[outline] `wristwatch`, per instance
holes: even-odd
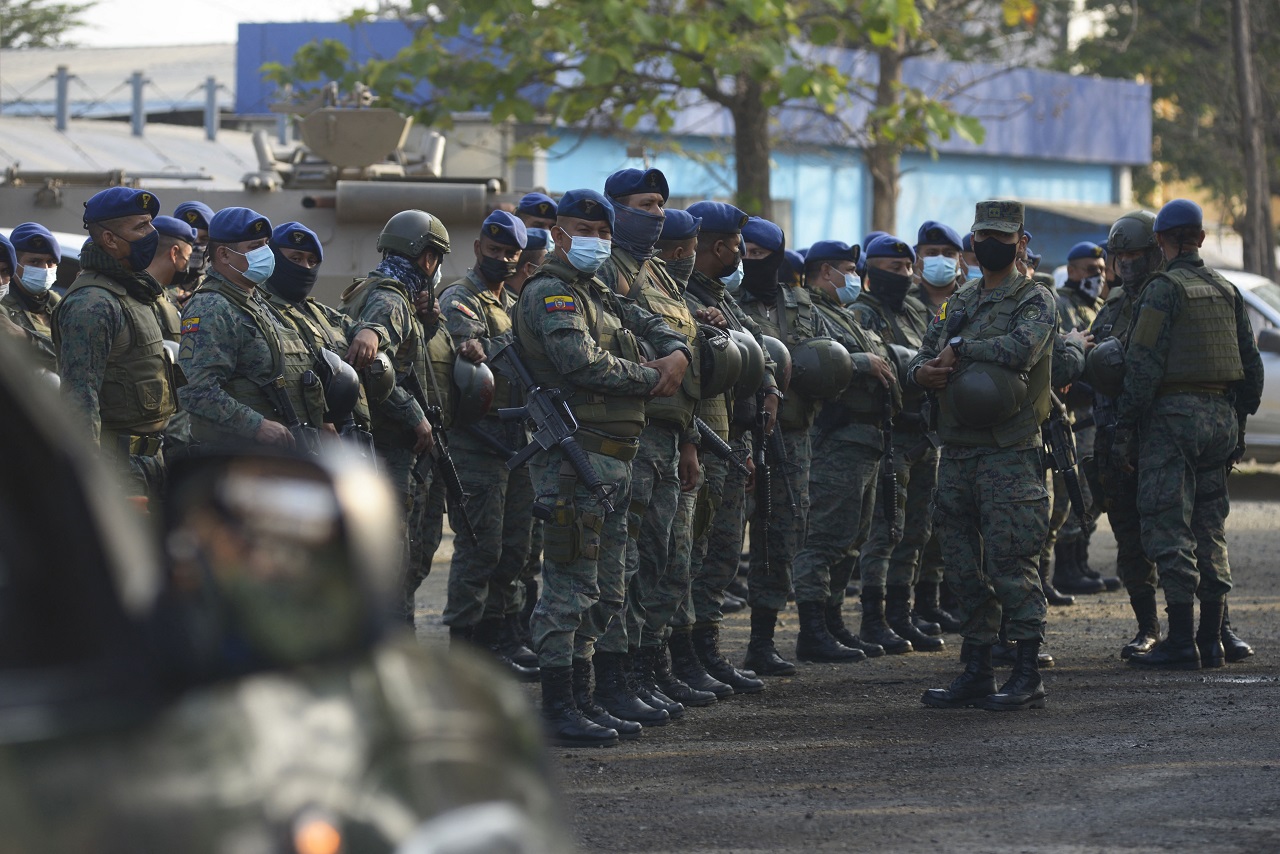
[[[947,344],[951,347],[953,351],[957,356],[961,355],[964,343],[964,339],[958,335],[948,340]]]
[[[785,398],[784,394],[775,386],[763,390],[762,395],[767,396],[772,395],[778,398],[779,403],[783,402]]]

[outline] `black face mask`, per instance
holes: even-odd
[[[687,285],[692,273],[695,259],[693,255],[682,259],[672,260],[666,261],[667,270],[676,281],[683,285]]]
[[[186,270],[177,272],[172,281],[172,286],[189,290],[188,286],[196,284],[204,274],[207,264],[205,253],[207,247],[196,245],[193,250],[187,265]]]
[[[269,280],[270,289],[289,302],[294,303],[303,301],[315,286],[319,268],[307,268],[286,259],[273,247],[276,262],[274,270]]]
[[[515,275],[518,269],[518,261],[507,261],[486,256],[482,256],[476,266],[476,271],[485,282],[493,284],[504,281]]]
[[[742,289],[763,301],[768,301],[776,295],[779,289],[778,272],[785,257],[783,251],[776,251],[761,259],[743,259],[743,270]]]
[[[1014,263],[1018,250],[1018,242],[1010,243],[1005,243],[993,237],[989,237],[983,241],[973,240],[973,250],[981,267],[985,270],[996,272],[1005,270]]]
[[[872,294],[891,310],[895,312],[900,312],[912,281],[910,276],[898,274],[891,271],[869,266],[868,270],[870,290]]]
[[[1140,282],[1160,267],[1162,260],[1158,250],[1149,250],[1136,259],[1116,260],[1116,266],[1119,280],[1127,287],[1132,287]]]

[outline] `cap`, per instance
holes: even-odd
[[[660,193],[664,202],[669,198],[669,189],[667,180],[662,172],[655,168],[644,170],[628,168],[616,172],[609,176],[605,183],[605,194],[614,199],[640,193]]]
[[[482,235],[500,244],[524,249],[527,242],[527,229],[523,221],[507,211],[495,210],[484,220],[481,230]]]
[[[974,223],[970,231],[993,230],[1009,233],[1016,233],[1022,228],[1024,219],[1024,209],[1021,202],[1010,200],[988,200],[977,203]]]
[[[319,262],[323,262],[323,251],[319,238],[311,229],[299,222],[287,222],[275,228],[271,233],[270,244],[278,249],[298,249],[311,252],[315,254]]]
[[[255,211],[242,207],[228,207],[217,212],[210,222],[209,231],[210,240],[222,243],[239,243],[270,237],[272,225],[268,219]]]
[[[785,248],[785,237],[781,228],[773,222],[754,216],[749,218],[746,224],[742,228],[742,236],[744,241],[753,243],[771,252],[779,252]]]
[[[607,221],[612,229],[615,223],[613,204],[601,194],[591,189],[569,190],[562,197],[558,206],[558,216],[594,221]]]
[[[154,217],[159,214],[160,206],[158,198],[150,192],[124,187],[112,187],[96,194],[84,203],[85,210],[83,220],[85,224],[94,223],[122,217],[146,214]]]
[[[541,218],[555,218],[557,214],[557,204],[552,198],[542,193],[533,192],[525,195],[517,205],[517,212]]]
[[[805,263],[812,264],[823,262],[841,261],[858,262],[861,252],[860,247],[856,244],[851,246],[841,241],[829,240],[815,242],[808,250],[804,258]]]
[[[676,209],[667,209],[660,236],[660,240],[687,240],[697,235],[702,220],[684,210]]]
[[[162,235],[179,239],[194,245],[197,239],[197,233],[195,227],[180,219],[168,216],[158,216],[153,219],[152,223],[156,230]]]
[[[1084,241],[1076,244],[1068,251],[1067,260],[1069,262],[1081,259],[1094,258],[1105,258],[1105,250],[1100,246],[1092,242]]]
[[[1037,268],[1043,259],[1043,255],[1037,253],[1027,252],[1026,255],[1027,264]]]
[[[193,200],[185,202],[177,206],[173,213],[173,217],[183,220],[197,229],[203,228],[207,230],[215,212],[205,203]]]
[[[701,219],[701,231],[705,232],[731,234],[739,233],[749,220],[748,214],[728,203],[709,201],[700,201],[688,206],[686,212]]]
[[[919,227],[916,247],[928,245],[948,245],[963,251],[962,239],[958,232],[949,226],[940,222],[930,220],[925,222]]]
[[[547,229],[537,228],[526,228],[526,246],[524,247],[526,251],[546,250],[551,243],[551,238],[550,233]]]
[[[27,222],[16,227],[11,231],[9,239],[15,252],[29,252],[53,255],[60,263],[61,253],[60,247],[56,239],[50,231],[42,225],[32,222]]]
[[[877,258],[905,258],[914,262],[916,257],[912,247],[896,236],[885,234],[874,239],[867,247],[865,255],[866,259]]]
[[[1164,205],[1157,214],[1153,231],[1157,233],[1175,228],[1187,226],[1202,227],[1203,223],[1203,215],[1201,207],[1192,201],[1185,199],[1175,199]]]

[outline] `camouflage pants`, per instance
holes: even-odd
[[[690,562],[692,615],[672,621],[676,625],[691,625],[695,623],[719,623],[723,618],[724,592],[736,577],[744,539],[746,491],[746,476],[723,461],[708,454],[703,460],[709,518],[707,529],[693,543]],[[749,448],[743,438],[730,440],[731,446],[739,452]]]
[[[861,442],[849,441],[835,431],[817,433],[813,446],[813,456],[821,463],[811,471],[809,487],[811,507],[805,539],[795,559],[793,574],[797,602],[842,602],[848,577],[838,578],[833,575],[833,568],[850,549],[866,538],[873,525],[877,475],[882,455],[881,450]],[[864,573],[862,582],[871,584]]]
[[[772,511],[768,523],[768,563],[766,567],[761,526],[753,523],[750,529],[750,561],[748,574],[749,606],[779,611],[785,608],[791,588],[792,564],[803,543],[809,507],[809,486],[811,458],[811,444],[808,429],[782,433],[787,460],[787,466],[773,465],[772,494]]]
[[[920,556],[930,535],[933,496],[936,486],[938,458],[937,451],[931,448],[913,464],[906,461],[906,454],[919,442],[919,437],[908,434],[894,444],[894,459],[897,482],[897,501],[894,521],[900,536],[895,539],[882,513],[883,500],[878,476],[876,482],[875,504],[867,511],[870,517],[870,531],[860,553],[859,568],[862,584],[871,586],[912,585],[920,578],[918,571]]]
[[[930,508],[930,520],[931,528],[930,535],[922,549],[917,583],[927,583],[940,584],[944,583],[945,567],[937,535],[936,527],[932,523],[932,502]]]
[[[536,526],[538,534],[537,555],[541,555],[541,522],[532,518],[533,490],[528,467],[524,466],[509,473],[506,500],[504,508],[502,551],[495,577],[510,580],[495,589],[491,587],[484,614],[485,618],[495,618],[519,612],[524,605],[525,591],[524,584],[527,577],[532,577],[530,556],[533,545],[533,531]],[[532,572],[536,575],[537,563],[532,563]]]
[[[403,513],[401,520],[403,574],[400,599],[396,606],[396,613],[406,617],[412,625],[414,612],[414,594],[430,570],[429,560],[424,571],[419,572],[413,561],[412,530],[417,489],[411,475],[414,457],[411,449],[378,444],[374,446],[381,462],[382,471],[389,481],[396,499],[397,506]]]
[[[1043,640],[1047,604],[1039,582],[1038,559],[1049,519],[1049,501],[1039,449],[1002,450],[965,457],[949,456],[945,447],[939,464],[934,523],[946,565],[946,579],[958,601],[963,638],[984,646],[995,643],[1003,615],[1008,616],[1008,637],[1013,640]]]
[[[529,463],[535,501],[550,510],[552,517],[544,522],[543,589],[530,623],[533,639],[541,667],[570,667],[574,658],[591,659],[596,640],[606,633],[612,623],[623,619],[625,592],[624,576],[627,534],[627,507],[630,500],[631,463],[588,451],[587,458],[605,484],[618,484],[613,500],[616,510],[607,514],[581,483],[559,449],[536,453]]]
[[[1223,600],[1232,586],[1225,536],[1225,521],[1228,514],[1227,462],[1236,447],[1238,427],[1234,410],[1223,396],[1177,394],[1158,398],[1142,430],[1138,470],[1138,503],[1144,552],[1155,562],[1168,604]]]
[[[691,626],[695,620],[692,599],[692,576],[691,572],[695,527],[699,512],[699,501],[705,502],[705,470],[699,470],[699,489],[687,492],[682,490],[676,520],[673,524],[670,551],[674,579],[672,584],[673,592],[680,593],[669,617],[651,642],[659,643],[671,634],[666,630],[672,626]],[[641,645],[649,645],[649,635],[647,631]],[[674,590],[682,584],[682,589]]]
[[[1138,476],[1136,471],[1108,470],[1101,473],[1108,518],[1117,546],[1117,570],[1120,578],[1130,596],[1154,595],[1157,579],[1155,564],[1147,558],[1142,545],[1140,517],[1138,510]]]
[[[1059,533],[1072,511],[1071,505],[1063,477],[1060,473],[1049,470],[1044,475],[1047,490],[1050,496],[1050,504],[1047,533],[1039,555],[1042,560],[1048,560],[1052,557]]]

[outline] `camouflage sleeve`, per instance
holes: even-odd
[[[492,338],[488,336],[488,327],[482,307],[473,298],[469,291],[461,287],[452,287],[441,296],[441,307],[442,317],[455,347],[469,340],[479,340],[487,356],[511,341],[511,334],[505,334]]]
[[[389,343],[389,338],[387,332],[381,325],[351,318],[349,315],[322,303],[316,303],[332,328],[341,330],[346,341],[350,342],[357,334],[367,328],[374,332],[378,339],[378,345],[379,351],[385,350]]]
[[[975,361],[990,362],[1021,371],[1029,370],[1052,347],[1056,328],[1056,307],[1051,294],[1042,286],[1036,286],[1019,304],[1012,328],[1007,334],[981,340],[966,341],[964,345],[964,356]]]
[[[761,390],[777,389],[777,383],[774,375],[776,367],[768,351],[764,349],[763,339],[758,325],[741,307],[731,295],[726,294],[725,303],[736,321],[740,324],[745,331],[754,337],[764,353],[765,369],[765,375],[762,383]]]
[[[1083,373],[1085,362],[1085,354],[1083,345],[1079,342],[1067,339],[1060,333],[1054,336],[1053,350],[1051,366],[1051,385],[1055,388],[1061,388],[1075,382]]]
[[[1054,295],[1057,312],[1058,322],[1058,330],[1063,333],[1069,332],[1076,328],[1076,319],[1073,305],[1071,301],[1065,294],[1058,293]]]
[[[119,301],[104,289],[93,287],[73,291],[63,302],[55,316],[59,329],[58,367],[62,396],[84,420],[88,427],[90,437],[96,444],[100,439],[101,425],[99,395],[113,341],[124,325],[125,320]]]
[[[186,305],[183,314],[184,321],[179,352],[179,363],[188,383],[177,392],[182,409],[217,426],[222,430],[252,438],[266,418],[237,401],[226,392],[223,386],[237,371],[237,355],[241,346],[241,316],[228,300],[218,294],[197,292]]]
[[[683,348],[687,349],[689,345],[684,335],[671,328],[660,315],[651,312],[631,300],[619,299],[623,313],[622,320],[624,326],[632,331],[639,338],[647,341],[652,344],[659,358],[664,357]]]
[[[1256,413],[1260,405],[1264,379],[1264,369],[1252,327],[1243,300],[1238,293],[1235,308],[1237,337],[1244,374],[1244,378],[1233,385],[1233,398],[1235,409],[1241,418]]]
[[[910,382],[915,385],[915,369],[925,362],[937,357],[943,348],[942,341],[946,334],[948,302],[944,303],[929,325],[917,354],[908,365],[907,374]]]
[[[1134,318],[1135,324],[1127,342],[1123,390],[1116,402],[1117,418],[1121,424],[1134,425],[1154,401],[1163,376],[1170,344],[1172,323],[1183,307],[1179,288],[1164,276],[1156,276],[1144,288]]]
[[[378,325],[387,335],[386,351],[395,352],[411,334],[412,324],[409,306],[401,296],[384,288],[376,288],[368,295],[358,323]],[[386,400],[376,406],[382,416],[410,430],[414,429],[425,417],[422,408],[410,392],[398,383]],[[426,346],[425,340],[421,346]]]

